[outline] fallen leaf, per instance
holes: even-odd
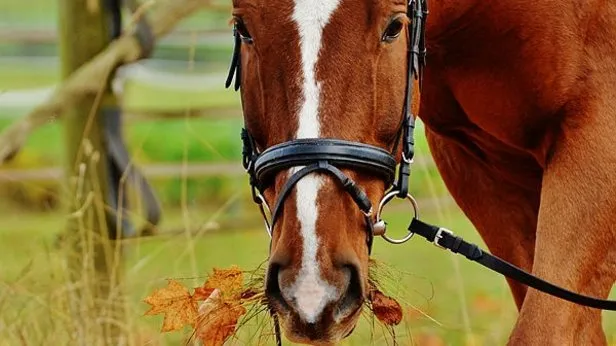
[[[199,317],[196,328],[198,339],[206,346],[222,346],[227,339],[234,334],[236,326],[240,317],[246,313],[246,309],[243,306],[239,305],[239,301],[233,302],[225,302],[222,298],[220,289],[215,289],[207,300],[199,307]]]
[[[161,331],[166,332],[178,330],[185,326],[194,324],[197,317],[197,305],[195,300],[191,296],[187,288],[175,280],[168,280],[168,287],[155,290],[152,294],[145,298],[144,302],[153,306],[144,315],[150,315],[165,314]]]
[[[372,306],[372,310],[379,321],[386,325],[397,325],[401,322],[403,314],[402,309],[399,303],[394,299],[384,295],[383,293],[375,289],[370,292],[369,300],[370,299]]]
[[[194,301],[203,301],[207,299],[213,293],[214,289],[210,288],[198,287],[194,289],[194,292],[192,296]]]
[[[236,300],[240,298],[243,288],[243,274],[239,267],[233,266],[228,269],[220,269],[214,268],[213,273],[206,281],[202,287],[205,293],[209,290],[220,289],[223,300]]]
[[[210,295],[207,298],[199,307],[198,313],[199,315],[199,320],[203,319],[204,317],[205,316],[214,311],[216,307],[220,302],[221,301],[220,290],[218,289],[214,289]]]
[[[144,301],[152,306],[146,315],[165,314],[161,332],[176,331],[187,325],[191,325],[195,330],[196,337],[206,345],[220,346],[234,334],[240,317],[246,314],[246,308],[241,304],[261,304],[259,298],[262,294],[257,287],[250,287],[244,288],[243,272],[236,265],[226,269],[214,269],[212,274],[207,279],[203,286],[195,288],[191,296],[187,288],[176,281],[169,280],[168,286],[154,291],[150,296],[146,297]],[[198,302],[203,302],[199,307],[197,312]]]

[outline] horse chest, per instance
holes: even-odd
[[[440,22],[434,22],[435,28],[448,28],[439,36],[435,36],[429,55],[426,84],[433,84],[431,89],[436,90],[440,97],[432,96],[430,107],[445,110],[435,115],[427,114],[426,117],[435,117],[434,122],[446,127],[471,129],[475,132],[491,138],[499,150],[519,152],[532,158],[540,165],[544,166],[554,133],[562,117],[562,109],[569,99],[579,74],[580,52],[572,42],[573,35],[563,18],[519,14],[521,1],[515,2],[482,2],[483,5],[468,11],[466,15],[452,22],[443,17]],[[456,105],[443,108],[438,103],[445,101]]]

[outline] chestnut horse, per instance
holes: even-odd
[[[612,251],[616,213],[616,148],[612,141],[616,126],[616,3],[603,0],[574,1],[560,0],[432,0],[427,28],[428,64],[423,82],[420,118],[424,121],[431,152],[449,191],[482,236],[490,251],[522,268],[567,289],[601,298],[607,297],[616,276],[616,251]],[[406,0],[233,0],[233,14],[241,45],[241,93],[245,122],[257,152],[295,139],[330,138],[358,142],[389,150],[395,145],[400,126],[407,79],[408,7]],[[323,345],[341,340],[353,330],[367,292],[369,250],[365,235],[365,215],[332,174],[313,172],[294,184],[273,229],[267,296],[289,340]],[[516,345],[606,345],[599,310],[582,307],[508,281],[520,314],[509,342]],[[387,187],[381,178],[358,169],[341,169],[366,195],[377,206]],[[265,203],[273,205],[298,167],[276,173],[274,183],[263,190]]]

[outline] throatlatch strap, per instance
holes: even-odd
[[[610,300],[605,300],[579,294],[555,285],[537,277],[483,250],[476,245],[465,241],[447,230],[425,223],[417,219],[413,219],[409,227],[409,231],[421,236],[438,246],[463,256],[509,278],[550,295],[581,305],[598,309],[616,311],[616,301]]]

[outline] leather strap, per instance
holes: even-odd
[[[262,183],[268,180],[277,172],[292,167],[309,165],[319,161],[326,161],[335,166],[357,168],[380,176],[385,179],[387,185],[391,184],[395,175],[396,161],[390,153],[380,148],[360,143],[333,139],[313,138],[309,139],[299,139],[283,143],[269,148],[260,154],[254,163],[254,169],[257,180]]]
[[[370,200],[363,190],[355,184],[355,182],[334,166],[327,161],[322,160],[302,168],[293,174],[286,182],[279,193],[272,213],[271,230],[273,231],[275,223],[281,214],[285,200],[291,192],[293,188],[301,179],[310,174],[318,171],[328,173],[337,179],[342,186],[345,192],[349,194],[362,212],[364,213],[367,227],[367,240],[369,253],[371,252],[373,237],[373,232],[371,216],[372,210],[372,204]]]
[[[278,195],[278,198],[272,213],[272,229],[281,212],[283,204],[293,188],[300,180],[309,174],[318,171],[327,172],[336,178],[341,184],[344,189],[352,198],[364,214],[369,214],[372,209],[372,205],[368,197],[363,190],[356,185],[354,181],[337,168],[326,161],[319,161],[319,162],[303,168],[296,172],[288,179]]]
[[[402,125],[394,146],[396,148],[401,135],[402,139],[402,152],[403,158],[401,162],[396,181],[395,188],[398,192],[397,196],[400,198],[406,198],[409,188],[409,179],[411,167],[411,163],[414,157],[414,132],[417,113],[413,115],[413,111],[419,109],[419,95],[423,73],[424,68],[426,63],[425,58],[426,49],[425,44],[425,26],[428,13],[427,6],[427,0],[412,0],[407,9],[407,16],[412,21],[408,33],[409,47],[407,53],[407,81],[405,89],[405,98],[403,110],[403,118]]]
[[[448,230],[431,225],[414,218],[409,227],[409,231],[421,236],[438,246],[464,256],[468,259],[478,263],[485,267],[523,284],[553,296],[581,305],[598,309],[616,311],[616,301],[610,300],[605,300],[579,294],[555,285],[531,274],[517,267],[510,263],[483,250],[476,245],[465,241]]]

